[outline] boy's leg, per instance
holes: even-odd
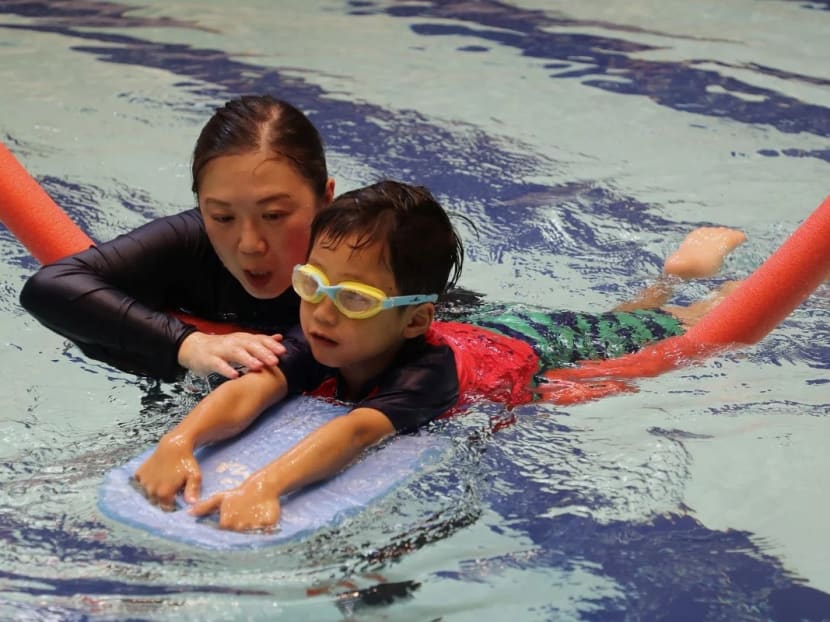
[[[664,265],[664,273],[676,276],[684,280],[711,277],[718,273],[727,255],[738,246],[746,240],[745,234],[738,230],[725,227],[701,227],[690,232],[681,244],[677,251],[667,258]]]
[[[639,310],[643,310],[660,308],[668,302],[679,279],[664,273],[651,285],[642,290],[632,299],[619,304],[611,310],[615,312],[629,312]]]
[[[688,328],[694,325],[710,311],[726,298],[743,281],[728,281],[711,293],[705,298],[685,306],[667,305],[662,307],[663,310],[678,318],[683,325]]]
[[[679,281],[712,276],[718,272],[728,254],[747,239],[745,234],[738,230],[725,227],[699,227],[688,234],[677,250],[665,260],[663,274],[655,283],[641,291],[634,299],[625,302],[612,309],[615,311],[628,312],[639,309],[649,309],[660,308],[668,302],[674,287]]]

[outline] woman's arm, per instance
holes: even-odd
[[[279,496],[316,482],[330,478],[349,465],[369,447],[395,433],[395,428],[387,417],[380,411],[369,408],[358,408],[345,415],[336,418],[317,429],[277,459],[253,474],[235,489],[218,493],[207,499],[194,505],[191,509],[192,514],[202,516],[218,510],[220,514],[219,524],[222,528],[236,530],[248,530],[274,527],[280,517]]]
[[[198,271],[206,271],[204,258],[212,253],[197,211],[191,210],[181,214],[159,219],[115,239],[43,267],[27,281],[20,295],[21,305],[47,327],[77,343],[86,354],[93,358],[105,361],[123,370],[169,380],[175,379],[182,371],[177,361],[179,346],[196,329],[165,312],[166,299],[179,283],[205,278]]]

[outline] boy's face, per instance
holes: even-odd
[[[363,384],[386,368],[391,362],[404,340],[425,332],[432,317],[432,304],[424,304],[384,310],[372,317],[365,319],[349,319],[338,310],[331,299],[324,297],[318,304],[301,300],[300,317],[301,325],[315,358],[322,364],[339,369],[351,389],[358,390]],[[348,235],[334,248],[329,247],[325,232],[313,245],[307,262],[323,272],[332,286],[345,281],[357,281],[381,290],[389,297],[399,295],[393,274],[385,258],[385,244],[375,243],[355,251],[352,247],[357,237]]]

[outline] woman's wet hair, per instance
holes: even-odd
[[[324,197],[328,178],[324,146],[320,134],[305,114],[289,103],[267,95],[252,95],[233,99],[217,110],[203,128],[196,142],[192,160],[192,191],[198,194],[202,171],[208,162],[217,157],[232,155],[241,155],[264,149],[287,159],[300,175],[308,180],[313,191],[320,198]]]
[[[454,286],[461,274],[464,254],[463,245],[445,210],[425,187],[385,180],[374,184],[342,194],[333,201],[332,205],[318,212],[312,224],[310,244],[320,243],[324,248],[335,248],[349,236],[356,236],[356,240],[349,242],[355,251],[377,242],[385,243],[385,257],[394,276],[399,294],[442,294]]]

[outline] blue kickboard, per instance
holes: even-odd
[[[450,440],[437,434],[423,433],[396,436],[377,448],[371,449],[357,462],[330,480],[295,492],[282,498],[280,523],[271,533],[235,532],[219,529],[216,515],[199,519],[187,513],[187,505],[180,500],[179,509],[168,512],[150,504],[132,481],[133,473],[152,452],[152,448],[107,473],[99,489],[98,506],[102,513],[114,520],[168,539],[212,549],[247,549],[278,544],[297,539],[323,527],[338,525],[348,516],[355,514],[425,468],[440,461],[450,447]],[[196,452],[203,478],[201,498],[206,498],[213,493],[235,487],[251,473],[273,460],[319,426],[346,411],[343,406],[308,397],[297,397],[273,407],[261,415],[254,424],[237,437],[225,442],[200,448]]]

